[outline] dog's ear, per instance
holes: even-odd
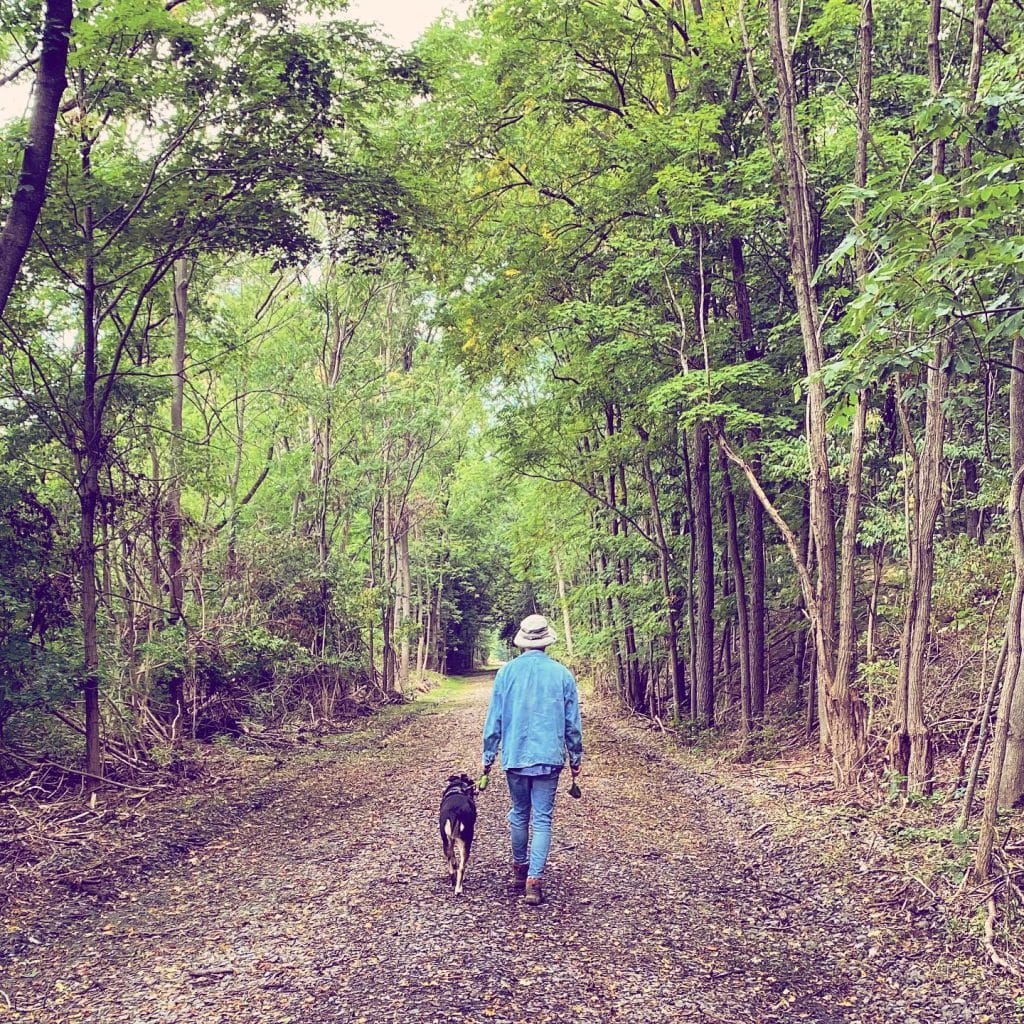
[[[466,777],[465,775],[453,774],[448,777],[448,783],[450,784],[455,782],[459,782]]]

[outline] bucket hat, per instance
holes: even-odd
[[[557,640],[557,635],[544,615],[533,614],[522,620],[518,631],[513,641],[514,645],[523,649],[534,649],[547,647]]]

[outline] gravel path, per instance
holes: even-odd
[[[244,820],[240,826],[171,867],[136,880],[114,900],[19,942],[0,966],[0,1021],[81,1024],[166,1024],[170,1022],[506,1022],[671,1022],[861,1024],[1022,1020],[1013,988],[974,959],[946,948],[942,937],[893,919],[884,902],[844,887],[842,865],[828,867],[828,850],[777,847],[764,814],[730,804],[714,780],[668,761],[634,729],[585,714],[584,799],[559,796],[544,907],[532,910],[507,892],[506,788],[499,778],[478,800],[480,819],[464,897],[454,898],[447,886],[436,833],[436,803],[449,771],[475,771],[490,676],[479,676],[437,713],[417,716],[386,739],[311,768],[301,785]]]

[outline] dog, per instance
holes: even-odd
[[[472,844],[477,813],[475,802],[475,783],[467,774],[450,775],[441,799],[439,814],[439,823],[443,852],[449,868],[449,878],[456,895],[461,895],[464,875]]]

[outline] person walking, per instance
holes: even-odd
[[[545,616],[537,614],[524,618],[512,643],[524,652],[502,667],[496,676],[483,732],[483,774],[489,775],[500,748],[512,805],[508,815],[513,861],[513,887],[531,906],[543,903],[542,876],[550,848],[554,803],[559,777],[567,756],[573,780],[580,774],[583,753],[582,730],[576,679],[566,667],[547,655],[546,650],[558,638]]]

